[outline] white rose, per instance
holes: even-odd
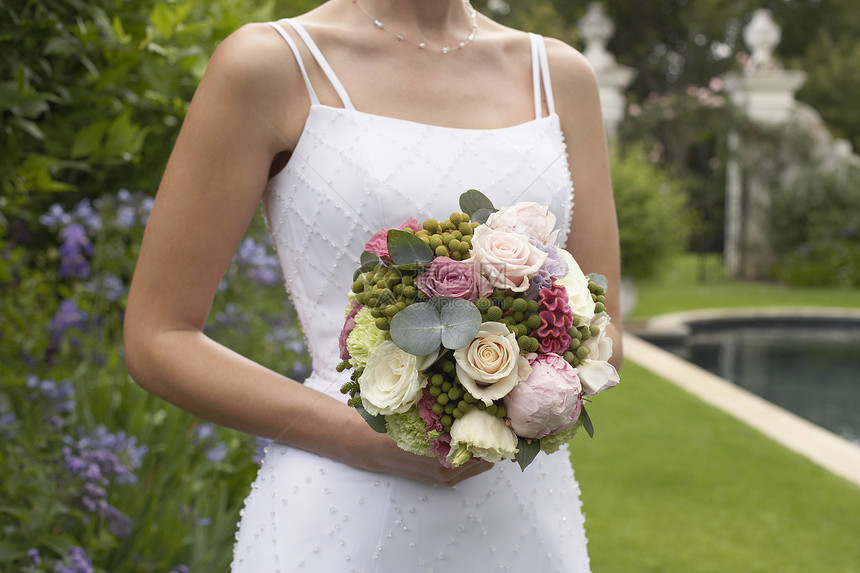
[[[608,362],[589,359],[584,359],[577,367],[584,394],[594,395],[614,386],[619,382],[619,376],[615,368]]]
[[[453,422],[450,433],[451,437],[451,448],[447,461],[455,466],[459,466],[473,456],[495,463],[504,459],[513,459],[518,451],[516,434],[505,424],[503,419],[474,407]]]
[[[494,400],[504,397],[517,383],[530,375],[532,369],[526,357],[520,355],[516,337],[505,325],[497,322],[490,321],[482,324],[478,332],[472,342],[454,352],[457,376],[464,387],[476,398],[488,405]]]
[[[536,273],[544,263],[548,255],[530,243],[528,237],[521,234],[493,229],[486,225],[480,225],[474,230],[470,255],[482,274],[487,278],[494,287],[506,289],[516,292],[525,292],[529,285],[528,276]]]
[[[588,288],[588,279],[582,271],[572,255],[564,249],[558,249],[559,254],[568,266],[568,274],[562,279],[557,279],[555,284],[560,284],[566,288],[569,298],[569,304],[573,314],[580,317],[588,323],[594,318],[595,312],[595,303]]]
[[[421,389],[427,385],[427,379],[420,374],[420,367],[427,365],[425,360],[402,350],[390,340],[386,340],[376,347],[370,356],[363,372],[359,379],[359,390],[363,407],[371,414],[375,415],[379,414],[386,415],[398,413],[404,413],[417,403],[421,396]]]
[[[609,315],[604,312],[597,315],[591,323],[591,326],[597,326],[599,330],[598,334],[594,335],[585,342],[589,349],[589,359],[600,361],[608,361],[612,355],[613,347],[613,341],[609,336],[607,332],[610,321]]]
[[[503,208],[491,214],[486,223],[492,229],[505,230],[534,237],[544,244],[554,244],[556,240],[559,230],[555,229],[556,219],[555,215],[550,211],[548,207],[534,202],[521,202],[512,206]]]

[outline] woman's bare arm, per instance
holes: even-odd
[[[363,469],[388,472],[450,486],[489,467],[484,463],[469,463],[452,471],[441,467],[435,458],[419,457],[399,450],[391,439],[370,429],[352,408],[255,363],[205,337],[203,330],[216,289],[260,201],[274,157],[293,148],[304,121],[309,102],[299,70],[282,39],[266,25],[249,25],[227,38],[216,51],[194,98],[164,174],[147,227],[130,292],[125,320],[125,361],[134,379],[145,389],[198,416],[229,427],[277,440]]]
[[[559,41],[547,40],[547,47],[552,76],[554,97],[568,149],[570,169],[575,189],[573,218],[566,246],[585,273],[595,272],[606,276],[610,285],[605,299],[607,311],[612,319],[608,329],[613,342],[613,355],[610,362],[619,369],[623,358],[621,335],[622,324],[619,301],[620,259],[616,213],[611,186],[607,146],[596,80],[593,70],[580,53]]]

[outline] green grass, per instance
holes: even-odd
[[[597,429],[594,440],[581,435],[572,441],[571,457],[582,487],[592,567],[595,573],[823,572],[834,573],[860,573],[860,489],[636,364],[627,361],[621,373],[622,384],[597,398],[588,409]],[[640,283],[633,321],[664,313],[709,308],[820,306],[860,308],[860,290],[792,288],[781,285],[738,281],[725,277],[720,256],[702,259],[686,254],[669,264],[658,279]]]
[[[746,282],[727,278],[723,272],[721,256],[709,255],[702,259],[695,255],[687,254],[677,258],[665,267],[658,278],[639,283],[637,304],[631,318],[645,318],[665,313],[707,308],[770,307],[785,306],[816,306],[860,308],[860,289],[838,288],[798,288],[772,283],[760,283]]]
[[[860,571],[860,489],[781,446],[756,431],[635,364],[627,362],[622,372],[622,385],[598,397],[588,409],[597,429],[594,440],[580,434],[573,440],[571,457],[582,487],[592,567],[595,573],[815,572],[844,573]]]

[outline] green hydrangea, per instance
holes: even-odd
[[[386,332],[385,332],[376,327],[376,320],[371,314],[370,308],[364,307],[356,314],[355,318],[356,324],[354,330],[349,334],[346,344],[350,357],[351,364],[355,367],[365,367],[368,359],[372,353],[386,338]]]
[[[400,414],[392,414],[385,417],[386,421],[387,433],[397,444],[403,450],[419,455],[434,457],[429,451],[431,444],[425,434],[425,424],[418,414],[417,408],[412,408],[408,412]]]
[[[551,454],[556,452],[565,444],[572,440],[580,425],[577,421],[575,425],[554,435],[549,435],[541,438],[541,450],[547,454]]]

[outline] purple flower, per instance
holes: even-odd
[[[70,214],[66,213],[64,209],[58,204],[54,204],[49,208],[48,212],[40,216],[39,220],[41,224],[49,228],[54,229],[62,228],[71,223],[72,219]]]
[[[248,267],[247,275],[253,282],[265,286],[271,286],[282,282],[282,275],[278,261],[275,256],[267,254],[265,245],[255,242],[251,237],[246,237],[240,245],[237,251],[235,259],[236,263],[241,267]]]
[[[547,259],[535,275],[531,277],[529,287],[524,296],[528,299],[537,299],[539,294],[540,290],[552,287],[552,278],[560,279],[566,276],[568,272],[568,265],[562,257],[557,247],[552,244],[544,244],[532,237],[529,238],[531,244],[548,254]]]
[[[255,443],[256,449],[253,458],[257,464],[262,465],[262,462],[267,452],[267,448],[271,442],[269,439],[257,436],[255,436]]]
[[[194,443],[197,444],[203,442],[207,440],[215,435],[215,430],[213,425],[208,423],[203,423],[196,426],[195,432]]]
[[[171,569],[169,573],[189,573],[189,569],[186,565],[182,564],[180,564]]]
[[[88,277],[90,273],[90,266],[85,257],[92,255],[93,251],[93,246],[86,234],[85,228],[77,223],[72,223],[62,231],[63,243],[59,248],[60,262],[58,273],[60,277],[66,276],[84,278]]]
[[[116,213],[117,223],[121,228],[127,229],[133,226],[136,221],[136,209],[131,205],[119,205]]]
[[[226,443],[222,442],[218,442],[216,445],[206,451],[205,455],[209,461],[214,463],[218,463],[222,461],[226,456],[228,452],[228,447]]]
[[[100,216],[93,208],[88,198],[84,198],[80,202],[76,204],[71,213],[72,219],[79,221],[91,232],[95,232],[101,229],[102,225]]]
[[[41,561],[40,552],[38,548],[32,548],[27,552],[27,556],[30,558],[32,566],[37,566],[41,565]]]
[[[66,299],[61,302],[57,311],[50,321],[47,328],[50,336],[54,342],[58,342],[66,333],[69,329],[74,328],[79,330],[83,328],[86,315],[83,311],[79,310],[74,299]]]
[[[79,547],[73,547],[68,550],[68,563],[64,566],[58,563],[57,567],[61,567],[58,571],[58,573],[95,573],[90,559],[83,548]]]
[[[88,292],[102,292],[107,300],[113,302],[118,300],[126,294],[127,290],[125,285],[119,277],[111,273],[109,273],[88,282],[84,286]]]

